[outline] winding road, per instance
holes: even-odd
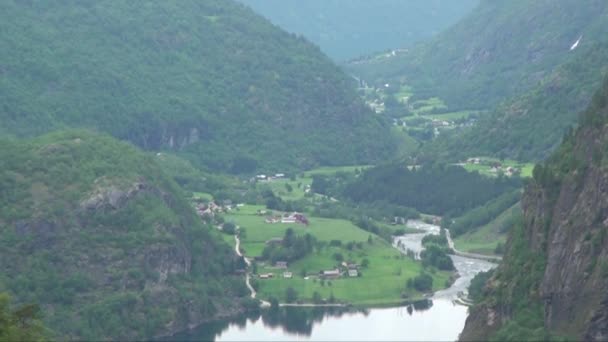
[[[237,255],[244,258],[245,264],[246,262],[248,269],[251,265],[251,261],[248,258],[243,256],[240,250],[240,241],[238,234],[238,233],[234,235],[235,239],[235,251]],[[250,281],[251,275],[248,271],[246,274],[246,285],[250,291],[251,293],[251,297],[252,299],[256,299],[257,294],[256,290],[252,286]],[[271,304],[269,302],[259,299],[262,307],[270,307]]]

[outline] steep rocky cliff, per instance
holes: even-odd
[[[242,278],[229,276],[235,268],[236,256],[211,227],[202,224],[175,183],[161,171],[152,158],[125,143],[121,143],[107,136],[81,131],[56,133],[29,141],[0,141],[0,258],[2,265],[0,276],[0,292],[9,291],[18,303],[37,303],[41,305],[46,325],[53,330],[57,339],[113,340],[130,340],[150,338],[189,328],[206,320],[240,310],[247,291]]]
[[[589,340],[608,340],[608,241],[606,237],[608,228],[608,79],[599,92],[595,95],[589,108],[581,115],[579,128],[567,135],[559,149],[543,164],[535,168],[534,177],[527,186],[522,202],[524,218],[511,234],[507,253],[501,265],[486,285],[484,299],[472,309],[460,339],[467,340],[483,340],[493,337],[497,339],[546,339],[558,336]]]

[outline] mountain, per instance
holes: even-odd
[[[533,179],[527,186],[522,202],[524,220],[510,233],[505,259],[486,284],[482,300],[473,307],[461,337],[462,340],[485,340],[492,338],[499,340],[546,340],[557,336],[573,340],[607,340],[608,333],[608,241],[606,237],[608,229],[608,198],[606,191],[608,184],[607,154],[608,148],[608,79],[606,79],[587,110],[581,114],[579,127],[567,135],[558,150],[544,163],[536,166]]]
[[[0,140],[0,258],[4,267],[0,277],[0,291],[10,292],[17,303],[36,303],[40,305],[45,325],[54,331],[56,339],[99,340],[103,339],[122,340],[148,339],[189,328],[206,320],[241,310],[247,299],[247,293],[242,277],[229,276],[237,265],[236,255],[212,227],[202,224],[175,182],[162,172],[152,156],[146,155],[131,145],[101,134],[84,131],[55,132],[30,140]]]
[[[122,2],[108,1],[58,1],[50,3],[9,0],[0,4],[0,28],[3,38],[0,43],[0,92],[4,101],[0,110],[0,134],[28,137],[67,127],[95,129],[129,141],[147,150],[172,150],[186,157],[196,165],[216,170],[250,173],[256,170],[292,170],[322,165],[370,163],[389,157],[395,149],[387,124],[368,110],[358,98],[352,80],[311,43],[279,29],[243,5],[230,0]]]
[[[453,24],[472,9],[479,0],[462,0],[458,1],[440,0],[377,0],[373,1],[361,0],[342,1],[338,0],[239,0],[268,18],[277,25],[290,32],[300,34],[320,46],[322,50],[335,60],[346,60],[384,50],[410,46],[417,42],[427,39]]]
[[[427,147],[423,151],[452,158],[460,158],[475,155],[490,155],[525,160],[539,160],[548,156],[557,146],[568,127],[576,123],[575,113],[585,109],[594,90],[601,84],[602,76],[606,69],[604,62],[608,56],[608,3],[600,0],[543,0],[539,1],[518,0],[514,1],[482,2],[464,19],[429,42],[398,53],[394,56],[378,57],[353,61],[347,65],[347,69],[374,84],[401,83],[413,87],[411,102],[436,96],[444,101],[447,107],[443,112],[453,112],[463,110],[482,110],[486,112],[473,127],[448,132]]]

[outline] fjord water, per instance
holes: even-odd
[[[460,276],[449,288],[435,293],[430,299],[409,305],[391,308],[384,308],[361,310],[353,310],[334,308],[282,308],[274,312],[266,311],[261,314],[256,314],[204,325],[190,332],[174,336],[176,340],[256,341],[388,341],[456,341],[463,328],[468,314],[468,307],[454,303],[460,293],[465,292],[472,278],[479,272],[491,269],[495,264],[480,260],[455,256],[451,256]],[[422,250],[421,240],[424,235],[439,233],[439,227],[419,222],[411,222],[411,225],[424,231],[424,233],[406,235],[395,239],[395,246],[403,250],[411,249],[416,254]]]

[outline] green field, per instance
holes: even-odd
[[[428,99],[415,101],[412,105],[414,107],[413,112],[417,115],[423,115],[426,113],[431,113],[437,110],[444,110],[448,108],[445,104],[443,100],[437,97],[433,97]]]
[[[465,118],[472,114],[477,113],[477,111],[458,111],[456,112],[451,112],[440,114],[425,114],[424,117],[427,118],[432,119],[443,120],[452,121]]]
[[[463,166],[467,171],[471,172],[476,171],[483,175],[493,177],[497,176],[497,173],[490,172],[491,166],[487,164],[494,162],[500,162],[503,168],[512,167],[521,169],[520,177],[525,178],[531,178],[532,174],[535,164],[531,163],[523,163],[513,160],[509,160],[509,159],[501,161],[495,158],[489,158],[483,157],[483,164],[471,164],[467,163]]]
[[[405,104],[413,94],[412,87],[405,85],[401,85],[400,89],[398,93],[394,94],[395,99],[400,102]]]
[[[267,241],[272,238],[283,237],[287,228],[292,228],[298,236],[309,233],[319,241],[326,242],[324,246],[290,265],[289,269],[293,274],[293,279],[285,279],[281,277],[283,271],[260,265],[258,273],[273,272],[277,277],[270,279],[257,279],[260,298],[276,297],[283,302],[287,287],[293,287],[304,302],[310,302],[315,291],[328,300],[332,293],[336,299],[356,305],[373,306],[398,304],[406,300],[420,298],[422,294],[406,287],[406,281],[418,275],[422,270],[422,265],[404,256],[387,242],[379,237],[357,227],[348,220],[308,217],[310,224],[306,226],[298,224],[266,223],[264,217],[255,213],[263,207],[246,205],[224,216],[227,222],[233,222],[245,230],[245,235],[242,239],[241,246],[245,255],[249,257],[257,257],[261,255]],[[333,256],[337,253],[343,254],[344,260],[361,264],[364,258],[369,261],[369,267],[360,269],[362,276],[354,278],[344,277],[322,283],[316,276],[319,271],[332,269],[340,265]],[[444,288],[451,272],[434,272],[434,290]],[[333,240],[341,240],[342,246],[329,246],[327,243]],[[349,250],[345,245],[352,241],[360,244]],[[307,272],[309,279],[304,279],[302,272]],[[402,226],[389,226],[396,229]],[[371,235],[372,243],[367,242]]]
[[[305,177],[311,177],[314,175],[329,175],[334,174],[338,172],[355,172],[357,169],[362,170],[372,167],[372,165],[354,165],[350,166],[342,166],[322,167],[311,170],[304,172]]]
[[[311,255],[290,265],[289,270],[295,274],[293,279],[285,279],[280,276],[280,271],[273,270],[280,277],[266,280],[259,280],[259,296],[266,299],[274,296],[282,300],[288,287],[294,288],[302,300],[311,301],[314,292],[318,292],[325,299],[329,298],[332,294],[337,300],[347,302],[354,305],[373,306],[395,305],[408,300],[420,299],[422,294],[406,287],[407,280],[418,275],[422,269],[422,265],[404,256],[386,242],[377,238],[372,245],[365,243],[362,250],[357,249],[346,254],[344,248],[329,248]],[[344,277],[338,279],[327,281],[322,285],[321,281],[314,276],[310,276],[306,281],[300,274],[305,271],[309,274],[316,274],[321,270],[333,268],[337,263],[331,256],[337,252],[344,254],[345,259],[360,263],[365,258],[369,260],[369,267],[361,269],[362,276],[354,278]],[[435,272],[433,284],[434,290],[444,289],[449,276],[449,272]]]
[[[345,242],[352,241],[358,242],[367,241],[370,233],[364,231],[357,227],[349,221],[345,220],[309,217],[309,226],[297,224],[270,223],[266,223],[264,216],[254,215],[259,207],[254,210],[249,208],[251,206],[245,205],[240,212],[234,212],[225,216],[225,220],[236,224],[246,230],[246,235],[242,240],[242,246],[247,256],[255,257],[260,256],[266,242],[272,238],[283,237],[287,228],[293,228],[296,234],[301,234],[309,233],[319,240],[322,241],[341,240]]]
[[[213,200],[213,196],[210,194],[202,192],[193,192],[192,197],[193,199],[198,200],[202,200],[209,201]]]
[[[495,219],[487,224],[475,230],[475,231],[464,234],[454,239],[455,248],[461,251],[481,254],[494,255],[494,250],[499,243],[505,243],[506,239],[506,233],[500,233],[500,230],[503,224],[508,220],[511,215],[514,215],[519,208],[519,203],[504,212]]]

